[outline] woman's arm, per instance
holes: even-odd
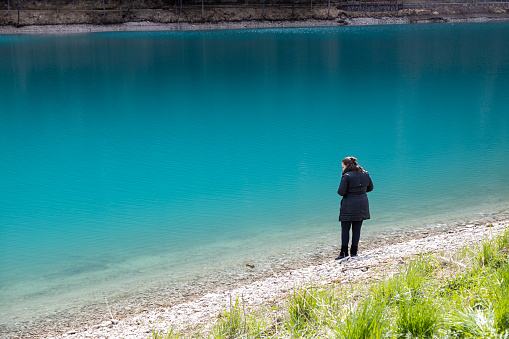
[[[348,190],[348,184],[349,180],[348,179],[348,175],[344,174],[346,175],[342,175],[340,185],[337,192],[340,196],[343,196],[347,194]]]
[[[365,192],[369,192],[372,191],[374,187],[372,181],[370,177],[369,178],[369,183],[367,187],[367,191]]]

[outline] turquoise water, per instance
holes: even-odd
[[[267,263],[277,257],[307,255],[319,246],[339,246],[337,190],[342,158],[353,154],[371,174],[375,187],[370,197],[372,219],[362,228],[365,239],[378,233],[481,217],[509,208],[509,23],[490,24],[429,25],[247,30],[242,31],[105,33],[62,36],[0,36],[0,310],[3,327],[39,318],[67,308],[78,307],[103,300],[105,294],[124,299],[148,289],[154,294],[161,288],[212,277],[218,272],[238,271],[247,262]]]

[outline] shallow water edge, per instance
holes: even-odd
[[[294,255],[277,258],[273,258],[270,262],[255,262],[255,268],[247,266],[219,272],[213,276],[197,276],[194,280],[183,282],[176,282],[176,286],[153,286],[140,291],[134,295],[109,295],[105,293],[103,300],[79,308],[60,310],[56,312],[27,321],[10,324],[5,324],[0,327],[0,338],[7,338],[19,336],[22,332],[24,337],[37,338],[45,338],[57,336],[78,329],[89,328],[111,318],[122,319],[156,309],[172,307],[182,303],[194,300],[208,293],[231,290],[276,275],[303,268],[328,262],[339,250],[339,245],[328,242],[319,246],[298,251]],[[476,226],[509,220],[509,209],[506,208],[495,212],[482,214],[477,219],[463,220],[455,220],[445,223],[437,223],[404,230],[386,230],[365,234],[361,237],[360,250],[366,251],[384,246],[451,232],[455,229],[467,226]]]

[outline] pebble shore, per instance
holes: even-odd
[[[65,334],[53,338],[124,338],[129,339],[150,337],[153,331],[164,332],[171,328],[182,330],[198,328],[205,330],[213,325],[219,315],[238,297],[244,302],[245,307],[252,308],[279,302],[285,298],[292,289],[311,284],[316,286],[334,283],[346,283],[377,280],[394,272],[411,257],[416,254],[434,252],[439,253],[442,259],[447,260],[447,253],[453,253],[466,244],[479,243],[486,238],[498,234],[509,226],[509,220],[490,223],[475,223],[460,225],[445,231],[422,231],[418,236],[401,242],[380,246],[364,251],[356,258],[348,258],[340,261],[330,260],[324,263],[277,274],[267,278],[230,290],[223,290],[207,294],[191,301],[147,311],[122,319],[114,319],[113,315],[100,323],[89,327],[69,331]]]

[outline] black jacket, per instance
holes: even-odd
[[[373,190],[373,184],[368,172],[364,171],[357,173],[354,171],[350,171],[342,174],[340,185],[337,193],[343,197],[341,203],[339,221],[358,221],[370,219],[369,204],[366,192],[369,192]]]

